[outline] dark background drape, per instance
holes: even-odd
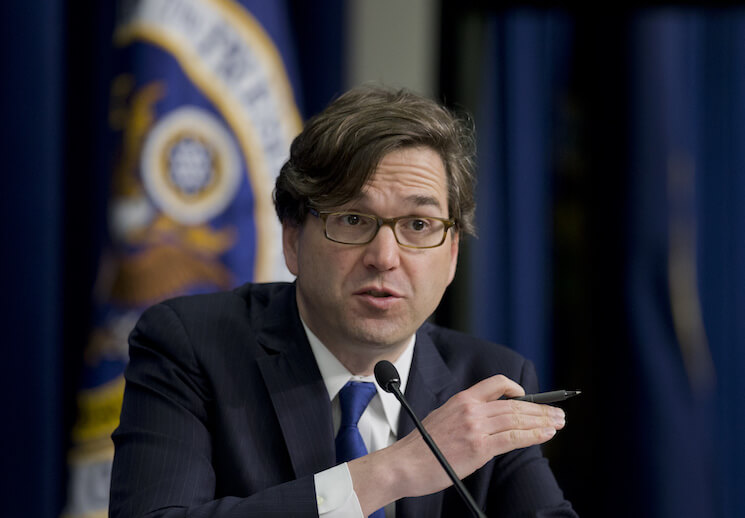
[[[60,498],[60,476],[63,472],[63,458],[60,454],[65,435],[62,406],[63,371],[59,368],[65,354],[59,342],[64,322],[59,310],[62,300],[64,278],[61,223],[56,217],[62,212],[64,201],[61,165],[64,149],[63,115],[64,51],[60,46],[64,39],[63,28],[56,20],[65,13],[62,4],[46,6],[39,2],[31,2],[18,9],[2,8],[2,69],[4,73],[2,102],[3,126],[2,136],[5,165],[2,205],[3,227],[2,235],[5,296],[2,300],[3,327],[7,330],[3,342],[2,395],[6,405],[2,426],[3,460],[2,501],[11,501],[16,495],[12,477],[18,477],[49,500],[35,503],[37,514],[51,516]],[[24,35],[30,31],[41,34],[37,39]],[[26,291],[35,292],[35,297],[21,295]],[[27,448],[19,449],[20,444],[28,444]]]
[[[745,515],[745,379],[740,374],[745,365],[745,10],[737,8],[637,7],[600,14],[568,9],[497,7],[488,2],[442,2],[440,36],[440,93],[449,105],[471,111],[479,131],[478,239],[466,241],[457,278],[435,317],[438,321],[508,345],[535,361],[544,388],[581,388],[584,395],[566,403],[569,425],[545,449],[567,495],[582,516],[732,517]],[[32,0],[2,7],[3,140],[6,186],[2,189],[4,292],[1,311],[4,327],[2,393],[7,405],[0,434],[3,516],[58,516],[65,502],[67,451],[82,352],[90,324],[91,296],[99,255],[106,238],[106,200],[111,163],[107,124],[114,8],[105,3]],[[302,91],[297,93],[306,116],[319,110],[344,87],[345,1],[289,2]]]
[[[466,249],[468,267],[447,317],[457,325],[511,346],[535,361],[544,383],[586,391],[580,399],[566,402],[570,422],[561,439],[545,447],[567,494],[582,516],[740,516],[745,512],[742,461],[743,448],[735,438],[744,431],[745,387],[742,380],[745,282],[742,254],[745,231],[742,214],[744,170],[741,163],[743,10],[670,7],[624,9],[602,14],[571,10],[496,8],[484,2],[447,5],[443,19],[442,92],[474,113],[479,132],[479,238]]]

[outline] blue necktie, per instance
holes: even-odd
[[[341,411],[341,424],[335,440],[337,463],[346,462],[368,454],[367,449],[359,432],[358,423],[361,416],[371,400],[377,392],[374,383],[349,381],[342,389],[339,394],[339,399]],[[373,518],[385,518],[384,509],[379,509],[369,516]]]

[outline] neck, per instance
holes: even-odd
[[[395,363],[413,340],[413,335],[394,343],[381,343],[357,340],[350,340],[348,337],[342,340],[335,337],[333,333],[325,332],[322,327],[314,326],[312,319],[307,318],[302,306],[298,304],[301,320],[310,331],[337,360],[351,373],[358,376],[373,376],[375,365],[382,360],[386,360]]]
[[[374,373],[374,368],[377,363],[382,360],[386,360],[394,363],[401,355],[409,344],[409,340],[402,343],[391,346],[372,345],[368,344],[353,346],[348,346],[341,348],[326,344],[321,337],[318,337],[327,348],[339,361],[348,370],[353,374],[359,376],[372,376]]]

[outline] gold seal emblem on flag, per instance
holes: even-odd
[[[180,223],[190,225],[203,223],[222,213],[235,197],[241,182],[240,156],[236,144],[224,124],[208,111],[194,106],[185,106],[172,111],[163,117],[153,126],[146,139],[141,160],[142,179],[147,192],[157,207],[171,218]]]

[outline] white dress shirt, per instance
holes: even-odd
[[[363,413],[357,425],[369,453],[390,446],[397,438],[400,404],[393,394],[386,392],[377,385],[373,376],[356,376],[350,373],[310,330],[303,321],[302,322],[314,355],[331,400],[334,431],[336,435],[340,426],[341,414],[338,393],[349,380],[375,383],[377,393],[373,398]],[[315,485],[319,515],[325,518],[363,518],[362,511],[356,494],[353,489],[351,477],[346,462],[315,475]],[[401,390],[405,391],[411,365],[415,340],[414,334],[405,349],[394,364],[399,373],[401,384]],[[395,518],[395,502],[385,507],[386,518]]]

